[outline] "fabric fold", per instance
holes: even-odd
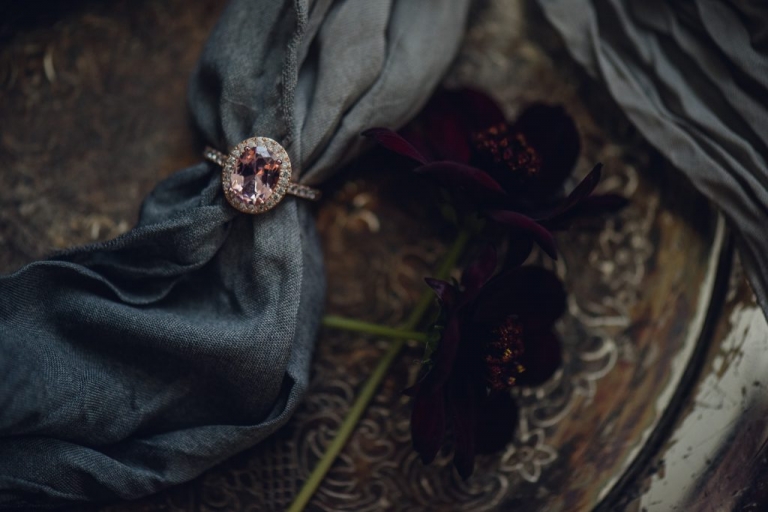
[[[143,203],[137,227],[115,240],[67,250],[0,279],[0,508],[51,507],[67,502],[133,499],[190,479],[228,457],[265,439],[289,419],[307,388],[310,359],[324,300],[322,253],[309,203],[289,196],[270,212],[255,216],[239,214],[225,202],[218,167],[204,162],[177,173],[158,185]],[[470,0],[458,0],[447,10],[440,0],[292,0],[276,1],[232,0],[213,31],[190,83],[189,102],[195,120],[207,142],[223,151],[252,135],[277,139],[290,153],[295,178],[319,184],[361,149],[359,133],[373,124],[398,128],[420,109],[447,69],[462,39]]]
[[[768,219],[768,47],[768,8],[764,3],[751,0],[714,1],[706,0],[672,3],[659,0],[630,3],[613,0],[537,0],[545,15],[561,35],[571,54],[594,77],[605,84],[610,94],[648,141],[689,178],[695,187],[721,209],[738,235],[738,244],[751,283],[763,310],[768,311],[768,244],[764,229]]]

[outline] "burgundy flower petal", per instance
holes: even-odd
[[[519,213],[509,210],[494,210],[489,212],[489,216],[494,220],[509,227],[523,235],[530,235],[548,255],[553,259],[557,259],[557,247],[552,233],[534,219]]]
[[[421,164],[427,163],[426,159],[414,146],[401,136],[392,130],[385,128],[372,128],[362,132],[362,135],[373,139],[387,149],[401,155],[412,159]]]
[[[444,159],[441,155],[435,153],[435,147],[433,149],[430,134],[426,133],[423,125],[416,122],[411,122],[400,130],[399,129],[398,134],[407,141],[424,157],[427,162]]]
[[[564,230],[569,228],[574,220],[582,218],[593,218],[612,213],[618,212],[629,204],[629,200],[621,195],[615,194],[604,194],[602,195],[591,195],[583,199],[576,205],[566,212],[557,215],[553,218],[541,221],[547,228],[553,231]]]
[[[470,89],[448,90],[444,89],[437,92],[425,108],[421,117],[421,124],[418,119],[415,124],[420,124],[423,128],[423,132],[429,140],[432,151],[437,154],[439,158],[464,163],[469,162],[471,155],[471,139],[474,133],[485,129],[495,124],[505,121],[504,114],[498,106],[490,97],[479,91]]]
[[[561,281],[553,272],[538,266],[525,266],[512,269],[494,278],[486,285],[474,305],[473,321],[479,323],[493,326],[512,314],[518,315],[527,327],[540,330],[549,328],[566,310],[566,294]]]
[[[437,389],[441,388],[449,378],[455,362],[460,342],[461,325],[458,317],[454,315],[448,322],[443,333],[437,348],[433,355],[432,359],[433,365],[428,375],[422,382],[423,387],[429,392],[433,392]]]
[[[465,269],[462,275],[461,283],[464,289],[465,296],[474,297],[481,288],[492,276],[497,266],[497,254],[495,248],[490,244],[486,244],[478,255]]]
[[[516,235],[511,238],[507,251],[506,264],[507,268],[517,267],[523,264],[529,256],[533,248],[533,238],[528,236]]]
[[[541,174],[535,182],[535,189],[531,191],[543,195],[554,193],[560,188],[575,166],[580,150],[579,134],[574,121],[562,106],[553,106],[542,104],[533,104],[523,111],[513,127],[523,133],[527,141],[536,151],[542,162]]]
[[[425,281],[433,290],[442,304],[448,308],[452,308],[456,305],[458,292],[452,284],[445,281],[433,278],[425,278]]]
[[[464,123],[471,132],[483,130],[493,125],[505,122],[505,118],[504,114],[498,105],[494,100],[484,93],[473,89],[466,88],[453,91],[451,98],[461,109]]]
[[[445,401],[442,388],[432,393],[418,392],[414,399],[411,420],[411,433],[414,450],[419,453],[423,462],[427,465],[434,459],[442,444],[445,433],[446,420],[445,415]]]
[[[429,175],[440,182],[444,186],[459,196],[479,205],[491,206],[503,202],[506,198],[506,194],[501,186],[485,172],[477,168],[471,166],[449,161],[437,161],[418,167],[414,171],[423,174]]]
[[[506,120],[502,111],[498,104],[488,95],[475,89],[468,89],[467,88],[457,90],[454,97],[461,106],[466,116],[466,121],[469,127],[473,131],[483,130],[497,123],[502,123]]]
[[[473,382],[470,376],[465,374],[452,384],[449,402],[451,410],[455,438],[454,453],[454,465],[462,478],[467,479],[473,473],[475,458],[475,444],[478,406],[483,397],[485,390],[481,383]]]
[[[424,110],[425,114],[430,117],[439,118],[452,117],[464,127],[464,131],[469,136],[476,132],[506,121],[504,114],[499,106],[490,96],[476,89],[463,88],[461,89],[443,89],[437,92]]]
[[[525,351],[520,362],[526,370],[517,377],[517,384],[525,386],[533,386],[542,384],[549,379],[562,364],[562,352],[559,338],[552,331],[543,331],[526,338],[525,343]]]
[[[509,392],[493,392],[482,402],[479,412],[476,433],[476,448],[478,453],[493,453],[502,450],[512,439],[517,428],[519,413],[517,405]]]
[[[555,209],[538,220],[543,221],[553,221],[565,214],[578,205],[581,201],[585,199],[594,191],[600,180],[601,176],[602,164],[598,163],[594,167],[590,172],[574,189]]]
[[[424,114],[424,131],[430,143],[431,148],[438,158],[467,164],[471,156],[470,137],[464,118],[461,106],[454,98],[454,92],[443,91],[442,93],[435,94],[425,109]]]

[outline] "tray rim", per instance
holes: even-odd
[[[715,212],[715,230],[712,248],[708,259],[706,279],[701,288],[702,292],[698,300],[699,307],[691,324],[696,328],[687,334],[687,354],[681,353],[676,357],[683,362],[666,387],[672,395],[666,402],[664,409],[660,412],[654,425],[649,426],[642,434],[640,443],[630,451],[628,461],[619,475],[615,476],[603,486],[593,510],[597,512],[607,512],[621,509],[622,503],[635,482],[641,477],[655,456],[662,448],[673,432],[675,424],[703,369],[704,360],[711,343],[720,312],[724,306],[733,262],[734,245],[732,232],[727,226],[722,213]],[[656,405],[664,399],[663,395],[656,397]]]

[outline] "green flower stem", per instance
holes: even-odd
[[[408,338],[398,338],[389,347],[364,385],[341,425],[336,435],[327,448],[317,465],[303,485],[287,512],[299,512],[303,511],[352,433],[393,362],[404,346]],[[462,229],[458,234],[454,242],[438,268],[435,277],[442,279],[446,279],[461,257],[471,237],[471,232]],[[391,331],[413,331],[421,322],[433,302],[434,293],[428,289],[422,296],[401,329],[391,329]]]
[[[393,339],[415,340],[422,342],[427,342],[427,337],[426,333],[416,331],[400,329],[333,315],[327,315],[322,318],[322,326],[351,331],[365,333]]]

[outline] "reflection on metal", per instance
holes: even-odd
[[[641,507],[649,511],[765,510],[765,475],[764,453],[768,430],[768,323],[745,282],[741,280],[738,291],[727,303],[716,338],[718,342],[711,347],[701,378],[677,423],[673,433],[659,456],[659,471],[651,475],[642,496],[637,500]]]
[[[656,421],[648,425],[638,438],[636,446],[627,454],[625,465],[601,490],[598,499],[601,503],[612,492],[617,492],[616,485],[621,481],[630,481],[642,468],[636,466],[645,464],[647,457],[637,459],[642,452],[653,449],[648,442],[664,434],[660,429],[673,420],[678,405],[685,395],[691,380],[684,377],[695,373],[695,366],[698,362],[693,356],[695,350],[701,351],[710,341],[704,328],[708,315],[718,313],[722,290],[716,290],[716,281],[726,279],[721,273],[730,271],[730,253],[724,254],[726,231],[725,222],[722,216],[718,215],[713,243],[713,248],[707,265],[708,269],[702,281],[697,303],[692,316],[688,321],[687,340],[682,344],[683,349],[669,361],[669,376],[663,391],[655,398]],[[628,472],[634,464],[634,471]]]

